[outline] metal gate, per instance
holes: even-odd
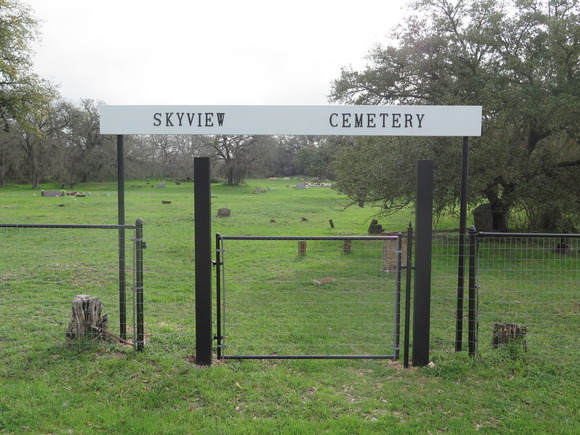
[[[217,356],[222,359],[352,359],[357,358],[398,359],[400,355],[401,331],[401,286],[404,268],[403,259],[407,240],[402,234],[390,236],[332,237],[282,237],[224,236],[216,234],[216,256]]]

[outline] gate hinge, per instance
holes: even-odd
[[[214,267],[215,267],[219,265],[219,266],[223,265],[223,262],[212,261],[213,268]]]
[[[216,334],[215,336],[214,334],[213,340],[221,340],[225,337],[223,336],[219,336]]]

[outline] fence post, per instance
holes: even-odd
[[[477,298],[476,265],[477,229],[472,225],[469,229],[469,279],[468,328],[468,352],[470,356],[475,356],[477,352],[477,331],[478,327]]]
[[[211,365],[212,327],[211,298],[212,273],[211,246],[211,195],[210,172],[210,157],[195,157],[194,162],[194,200],[195,240],[195,303],[196,325],[196,365]]]
[[[413,339],[413,351],[412,362],[413,366],[426,366],[429,362],[430,316],[431,287],[432,226],[433,192],[433,160],[418,160],[417,165],[416,228],[415,275],[414,298]]]
[[[136,317],[136,327],[137,331],[136,338],[136,350],[141,351],[144,347],[144,309],[143,286],[143,250],[147,247],[143,239],[143,222],[140,218],[136,220],[135,241],[135,285]]]
[[[216,330],[217,352],[217,358],[221,360],[223,356],[222,341],[222,323],[221,316],[222,312],[221,297],[221,269],[222,263],[221,259],[222,245],[222,241],[220,233],[217,233],[215,237],[215,254],[216,282],[216,304],[217,308],[216,313]]]
[[[399,360],[400,356],[400,329],[401,307],[401,288],[402,266],[403,234],[398,232],[396,258],[397,258],[396,271],[396,278],[395,323],[394,338],[395,336],[394,345],[394,355],[396,360]]]
[[[413,265],[412,259],[413,251],[413,228],[410,221],[407,232],[407,243],[406,274],[406,283],[405,306],[404,335],[404,367],[409,368],[409,357],[410,335],[411,289]]]

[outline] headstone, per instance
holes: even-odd
[[[308,185],[304,184],[297,184],[295,187],[295,189],[307,189],[308,187]]]
[[[369,227],[368,232],[370,234],[381,234],[383,231],[382,225],[378,224],[378,221],[375,219],[373,219]]]
[[[166,188],[166,183],[158,183],[157,186],[159,188]]]
[[[47,190],[41,190],[41,196],[46,197],[59,197],[63,196],[63,191]]]
[[[228,208],[221,208],[219,209],[218,210],[217,217],[230,217],[231,215],[231,210]]]
[[[473,210],[474,224],[475,227],[478,231],[483,232],[493,231],[493,214],[491,210],[491,204],[487,203],[488,204],[482,204]]]

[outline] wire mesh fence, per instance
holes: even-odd
[[[4,319],[0,323],[0,345],[3,352],[11,352],[40,346],[61,345],[66,342],[67,327],[71,318],[71,303],[76,295],[88,295],[101,300],[107,320],[107,330],[118,337],[123,336],[129,341],[134,339],[135,330],[134,317],[126,315],[127,310],[120,310],[120,300],[119,226],[85,226],[65,225],[11,226],[3,223],[0,227],[2,261],[0,271],[0,316]],[[134,268],[133,257],[130,249],[126,261],[125,275],[128,279],[125,303],[130,307],[134,306],[132,277]],[[122,229],[132,234],[134,227],[127,226]]]
[[[195,353],[195,278],[193,225],[189,222],[185,225],[180,225],[180,231],[168,230],[165,225],[154,225],[146,228],[145,239],[147,243],[147,248],[144,253],[145,344],[149,351],[175,353],[181,356]]]
[[[385,237],[375,240],[348,240],[268,240],[225,240],[222,249],[220,318],[215,319],[216,329],[223,338],[219,350],[224,356],[247,355],[337,355],[394,357],[403,343],[401,313],[406,308],[396,280],[396,241],[393,237],[388,248]],[[580,238],[573,236],[494,235],[481,233],[478,242],[478,304],[479,322],[478,353],[482,358],[505,351],[525,357],[567,362],[576,361],[580,354],[580,255]],[[1,227],[0,232],[2,259],[0,272],[0,347],[4,353],[63,344],[71,312],[71,300],[78,294],[97,296],[103,301],[111,330],[120,333],[118,235],[117,230]],[[161,227],[146,231],[147,248],[144,253],[145,323],[145,347],[153,351],[176,352],[180,355],[195,353],[195,325],[193,228],[186,224],[182,232],[168,231]],[[433,239],[431,323],[430,343],[432,352],[454,352],[457,328],[458,233],[436,232]],[[131,236],[127,234],[127,293],[129,312],[126,324],[128,339],[132,341],[134,333]],[[467,310],[465,306],[462,320],[464,344],[467,333]],[[404,294],[404,273],[399,284]]]
[[[222,264],[220,285],[219,352],[223,358],[282,357],[360,357],[395,358],[399,355],[400,313],[400,289],[397,285],[397,237],[325,238],[265,238],[261,239],[238,237],[224,238],[219,249]]]
[[[576,235],[493,234],[480,232],[478,253],[479,321],[479,353],[483,358],[491,352],[506,351],[517,356],[533,358],[548,358],[552,361],[577,361],[580,356],[580,260],[578,253],[580,238]]]
[[[552,361],[571,362],[580,357],[580,257],[578,253],[580,238],[576,235],[552,235],[479,233],[476,255],[476,279],[477,297],[475,302],[478,315],[477,352],[481,358],[502,352],[529,358],[548,358]],[[470,261],[467,246],[464,253],[465,273],[463,289],[464,299],[461,309],[461,320],[457,323],[459,236],[457,232],[434,232],[433,238],[431,324],[430,343],[432,352],[455,352],[459,334],[462,351],[467,351],[468,336],[468,265]]]
[[[430,349],[435,352],[454,352],[458,327],[456,320],[457,315],[458,281],[459,233],[454,231],[435,231],[433,235],[432,262],[431,316]],[[467,325],[467,312],[462,323],[459,328],[466,330],[463,326]],[[468,256],[464,255],[465,261]]]

